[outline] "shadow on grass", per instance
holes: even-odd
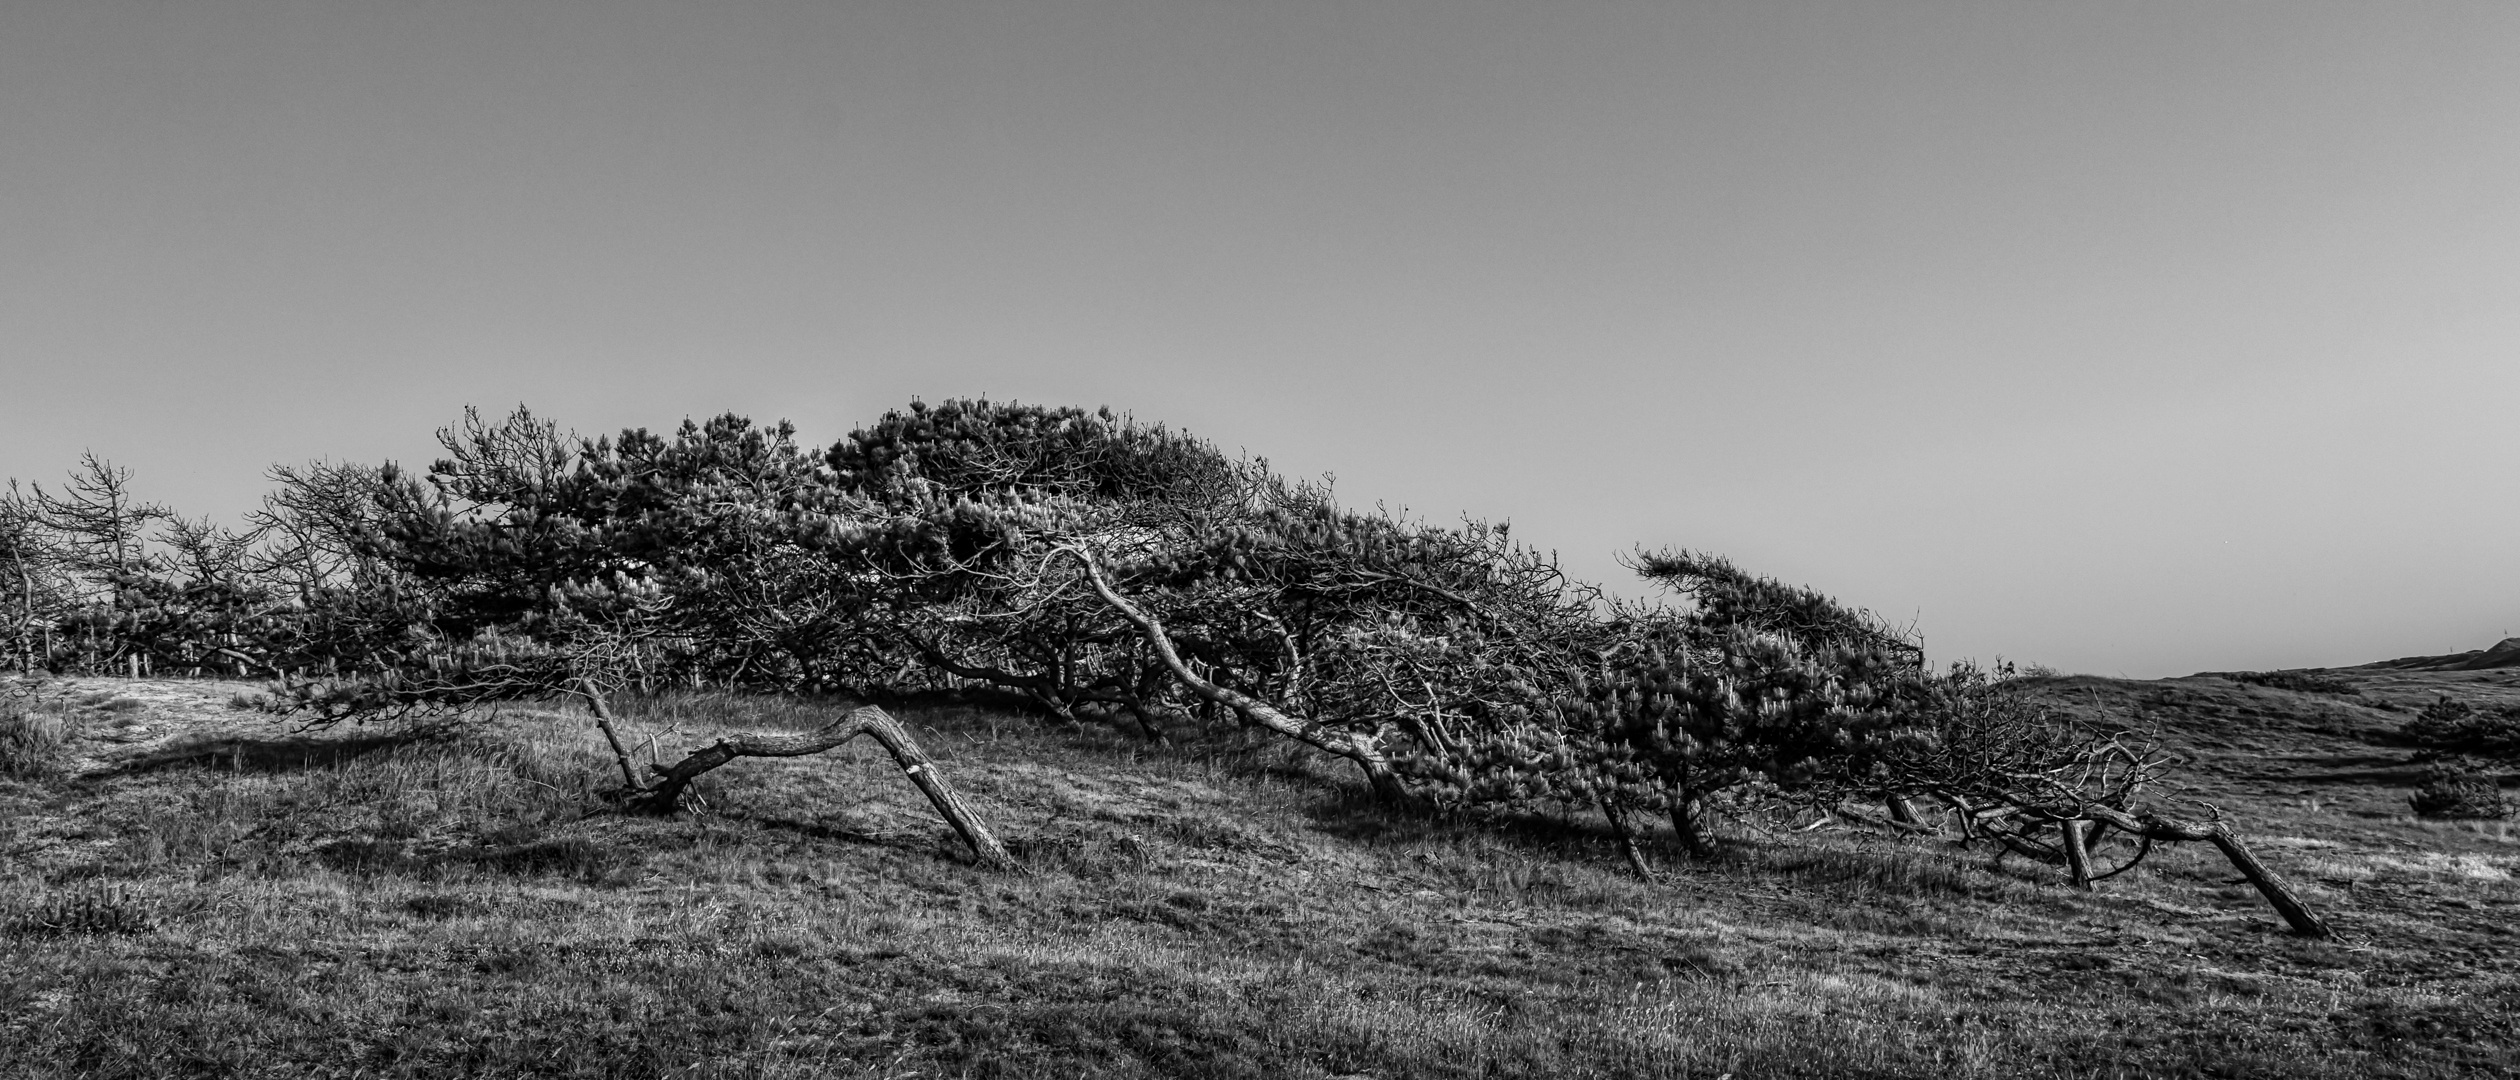
[[[2423,767],[2398,757],[2389,759],[2389,767],[2368,767],[2360,769],[2344,769],[2328,772],[2310,772],[2283,774],[2280,778],[2284,783],[2352,786],[2356,785],[2401,788],[2412,787],[2423,781]]]
[[[465,854],[464,859],[486,870],[519,878],[556,877],[589,884],[620,884],[636,868],[638,860],[617,849],[580,837],[564,837]]]
[[[493,846],[422,851],[409,842],[393,838],[359,837],[339,839],[316,847],[315,860],[332,871],[364,877],[395,876],[428,876],[439,870],[468,866],[501,876],[522,879],[557,879],[591,885],[621,885],[629,883],[642,864],[637,854],[580,837],[562,837]]]
[[[300,772],[332,768],[367,756],[403,747],[444,741],[446,731],[428,730],[326,737],[296,736],[272,739],[223,739],[186,741],[132,759],[95,775],[100,778],[127,777],[192,767],[268,774]]]
[[[822,822],[778,816],[730,813],[721,815],[725,820],[770,832],[788,834],[813,840],[905,851],[927,852],[935,848],[935,837],[930,833],[912,830],[875,832]]]
[[[1362,783],[1311,775],[1327,789],[1302,810],[1317,833],[1370,847],[1404,847],[1434,843],[1470,842],[1489,843],[1528,855],[1585,860],[1617,857],[1617,839],[1606,821],[1598,813],[1571,809],[1563,814],[1480,808],[1448,810],[1380,803]],[[1676,849],[1666,850],[1670,836],[1649,831],[1650,822],[1641,816],[1631,820],[1632,827],[1647,828],[1637,839],[1654,852],[1657,862],[1682,859]]]
[[[1777,876],[1842,895],[1873,894],[1925,898],[1940,897],[1993,900],[2034,889],[2056,876],[2058,871],[2028,860],[2005,860],[2006,868],[1997,869],[1983,856],[1972,858],[1960,852],[1889,846],[1859,847],[1779,845],[1754,852],[1743,851],[1736,864],[1740,869],[1761,876]]]

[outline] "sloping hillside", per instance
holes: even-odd
[[[2436,656],[2417,656],[2375,663],[2365,667],[2388,670],[2451,671],[2468,671],[2520,667],[2520,638],[2505,638],[2488,649]]]
[[[879,751],[858,745],[820,758],[741,762],[707,778],[705,812],[668,820],[618,816],[591,795],[610,765],[580,713],[516,708],[448,728],[298,732],[231,703],[251,686],[205,682],[56,681],[43,690],[75,735],[54,773],[0,780],[0,1073],[12,1076],[1864,1076],[2453,1076],[2515,1069],[2520,847],[2508,823],[2428,824],[2406,814],[2407,756],[2385,734],[2435,694],[2520,699],[2520,671],[2355,670],[2347,693],[2283,689],[2209,676],[2151,682],[2047,679],[2041,691],[2103,722],[2153,725],[2194,755],[2189,796],[2219,805],[2343,932],[2331,944],[2292,939],[2211,851],[2171,849],[2087,895],[2063,887],[2056,869],[1919,839],[1732,822],[1724,860],[1691,866],[1658,837],[1658,881],[1638,880],[1596,820],[1397,820],[1367,806],[1349,778],[1229,736],[1173,747],[958,706],[897,709],[1032,873],[980,871]],[[681,696],[627,704],[633,737],[672,752],[717,730],[815,727],[844,702]]]
[[[2315,891],[2320,908],[2346,932],[2366,986],[2390,985],[2433,996],[2450,1008],[2510,994],[2520,967],[2520,891],[2511,878],[2520,868],[2520,835],[2509,821],[2425,821],[2413,817],[2407,800],[2421,773],[2394,732],[2425,706],[2444,696],[2486,709],[2520,702],[2520,669],[2412,670],[2375,665],[2278,676],[2258,683],[2245,673],[2141,682],[2081,677],[2047,680],[2043,692],[2088,720],[2151,729],[2192,758],[2173,800],[2223,808],[2266,854]],[[2322,689],[2286,689],[2286,682],[2328,685]]]

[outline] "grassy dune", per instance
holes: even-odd
[[[2193,795],[2220,805],[2344,932],[2334,943],[2297,941],[2201,844],[2168,850],[2090,895],[2063,888],[2054,869],[1927,841],[1830,830],[1791,834],[1734,823],[1722,861],[1691,866],[1662,851],[1660,881],[1639,881],[1594,820],[1396,820],[1364,804],[1349,778],[1229,737],[1169,747],[962,707],[897,709],[1033,873],[981,872],[877,748],[857,745],[816,759],[742,761],[707,778],[704,811],[668,821],[617,816],[588,794],[610,766],[581,713],[515,707],[450,727],[301,733],[231,705],[237,683],[53,682],[45,711],[67,743],[0,788],[0,1076],[1006,1076],[1579,1077],[2460,1076],[2520,1072],[2519,842],[2508,823],[2420,823],[2404,807],[2414,773],[2384,733],[2442,689],[2487,701],[2520,695],[2510,674],[2355,674],[2361,694],[2305,693],[2220,680],[2049,680],[2044,689],[2077,709],[2156,724],[2195,755]],[[673,752],[716,731],[818,727],[843,703],[697,695],[624,703],[633,735]]]

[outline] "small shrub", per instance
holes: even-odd
[[[2487,713],[2444,695],[2399,729],[2400,737],[2409,744],[2437,754],[2464,755],[2520,760],[2520,707],[2507,707]]]
[[[2418,724],[2424,725],[2426,730],[2443,729],[2462,722],[2475,713],[2473,706],[2443,695],[2420,711],[2416,720],[2410,722],[2408,734],[2412,736],[2417,734],[2413,727]]]
[[[2225,675],[2232,681],[2272,688],[2300,692],[2345,695],[2359,695],[2361,690],[2346,678],[2315,669],[2295,669],[2270,671],[2236,672]]]
[[[2436,819],[2499,819],[2510,815],[2511,807],[2502,795],[2497,775],[2470,759],[2448,755],[2426,763],[2422,781],[2409,801],[2417,816]]]

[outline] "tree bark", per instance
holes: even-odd
[[[1652,880],[1652,869],[1650,863],[1637,843],[1621,808],[1607,796],[1602,796],[1597,799],[1599,807],[1609,822],[1627,860],[1640,877]]]
[[[2314,938],[2333,938],[2333,929],[2303,901],[2287,880],[2263,864],[2223,822],[2192,822],[2149,816],[2141,818],[2105,807],[2090,807],[2085,811],[2092,817],[2126,831],[2154,840],[2210,841],[2271,904],[2297,935]]]
[[[608,743],[624,779],[626,790],[634,792],[642,788],[631,761],[619,736],[604,696],[591,679],[579,679],[573,690],[588,702],[595,717],[596,724]]]
[[[2085,822],[2079,818],[2057,822],[2071,882],[2075,887],[2084,891],[2093,891],[2092,874],[2084,829]]]
[[[2304,903],[2286,880],[2265,865],[2227,828],[2217,828],[2208,838],[2225,856],[2266,898],[2297,934],[2307,937],[2326,938],[2334,936],[2331,928]]]
[[[688,785],[702,774],[742,757],[795,757],[822,753],[863,735],[875,738],[971,849],[982,864],[994,869],[1015,870],[1019,866],[901,725],[878,707],[863,706],[818,731],[792,735],[745,735],[723,740],[690,754],[672,766],[651,766],[661,780],[640,797],[639,803],[652,812],[672,813]]]
[[[1705,860],[1713,857],[1714,850],[1704,835],[1699,823],[1701,800],[1693,796],[1686,797],[1675,795],[1669,801],[1669,816],[1675,832],[1687,853],[1694,859]]]

